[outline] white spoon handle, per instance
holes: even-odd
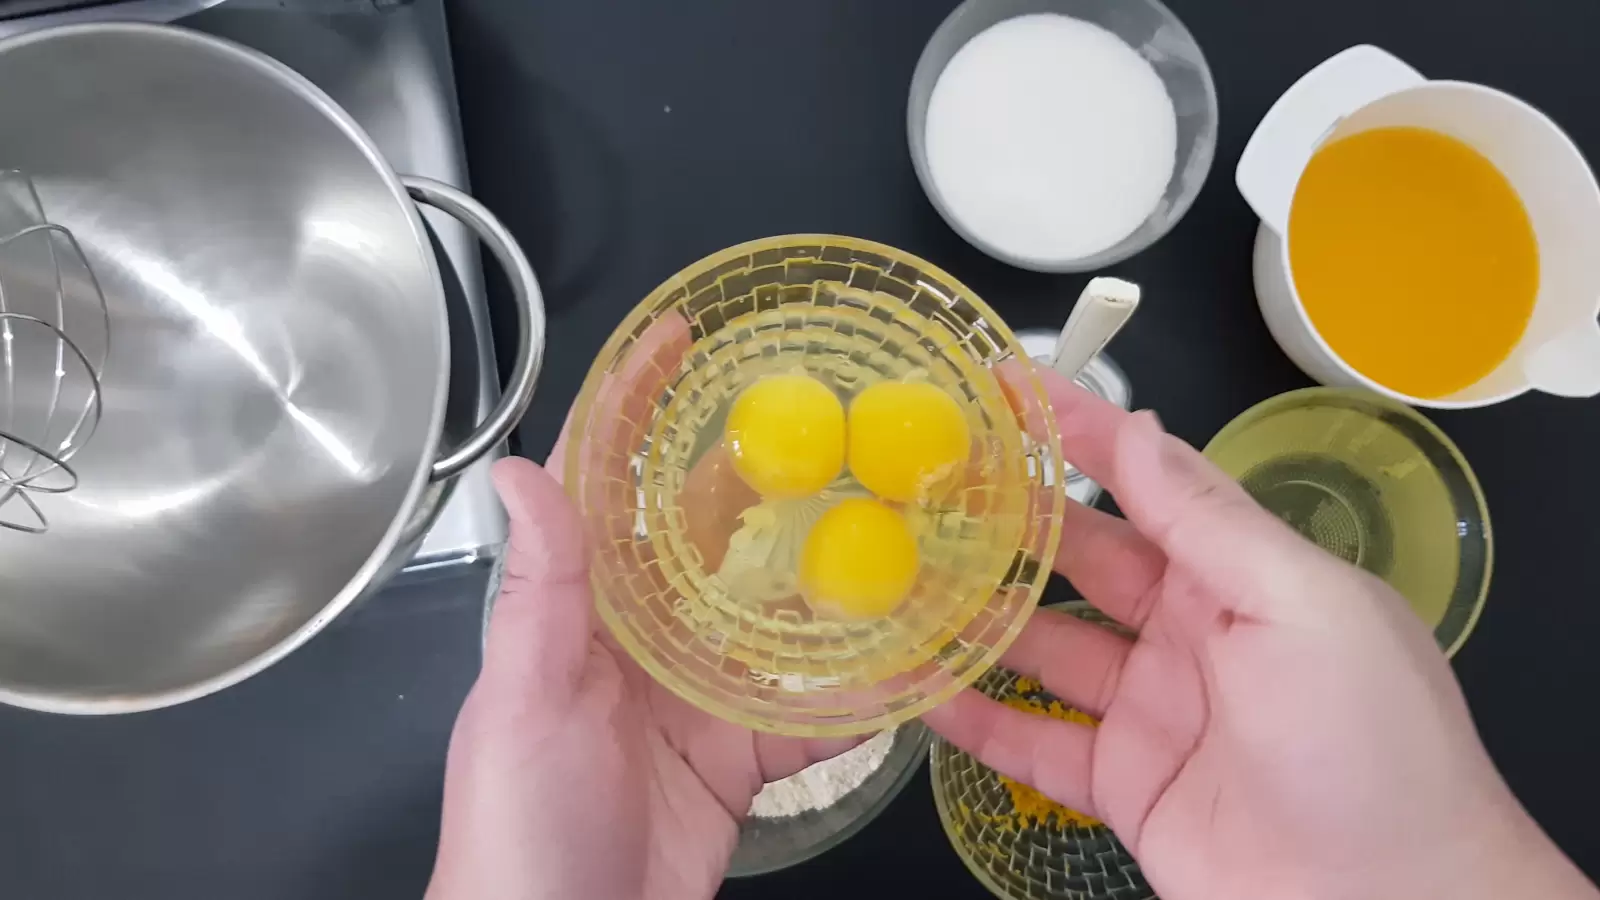
[[[1142,293],[1138,285],[1115,278],[1098,277],[1091,280],[1080,296],[1059,336],[1051,364],[1053,369],[1063,376],[1075,380],[1080,371],[1115,337],[1137,308]]]

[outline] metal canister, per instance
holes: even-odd
[[[1131,409],[1132,399],[1131,385],[1122,369],[1106,353],[1099,353],[1083,368],[1076,380],[1081,387],[1125,409]],[[1059,333],[1045,329],[1028,329],[1017,332],[1016,336],[1024,349],[1034,361],[1049,366],[1056,346]],[[1069,466],[1067,477],[1067,494],[1084,505],[1093,505],[1101,491],[1100,485],[1081,472]]]

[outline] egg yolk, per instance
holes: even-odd
[[[732,404],[725,431],[725,441],[738,475],[761,496],[772,498],[796,498],[811,495],[823,489],[840,474],[844,464],[846,419],[842,403],[828,387],[809,375],[787,374],[764,377],[743,390]]]
[[[949,476],[969,455],[971,435],[961,408],[949,394],[928,382],[881,382],[862,391],[849,407],[848,464],[853,475],[862,485],[884,499],[908,503],[925,499],[929,489]]]
[[[853,619],[868,619],[888,615],[902,602],[915,583],[919,567],[918,546],[903,515],[887,505],[869,498],[850,498],[827,510],[813,525],[802,548],[798,575],[803,596],[815,610]]]

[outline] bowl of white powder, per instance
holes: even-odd
[[[1184,25],[1157,0],[966,0],[934,32],[915,69],[908,107],[908,137],[916,173],[931,202],[952,228],[985,253],[1018,267],[1045,272],[1090,271],[1118,262],[1153,244],[1179,221],[1199,194],[1214,157],[1218,123],[1217,100],[1212,76],[1200,48]]]
[[[804,862],[850,838],[872,821],[900,792],[928,756],[932,733],[915,719],[892,730],[882,732],[836,758],[813,765],[791,777],[766,786],[754,800],[730,864],[729,877],[765,874]]]

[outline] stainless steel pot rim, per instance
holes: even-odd
[[[465,196],[446,185],[420,178],[402,179],[380,153],[373,141],[345,110],[297,71],[257,51],[201,32],[175,26],[129,22],[96,22],[61,26],[0,38],[0,55],[27,45],[91,34],[125,34],[144,39],[182,42],[260,72],[311,104],[357,146],[404,211],[417,252],[439,296],[435,331],[440,361],[433,398],[425,400],[432,443],[421,450],[402,503],[370,555],[341,590],[312,617],[272,647],[228,670],[181,687],[155,692],[85,696],[0,688],[0,703],[45,712],[72,715],[122,714],[154,710],[189,702],[231,687],[269,668],[309,641],[368,590],[396,552],[408,522],[431,481],[455,476],[471,460],[439,449],[449,383],[450,352],[441,271],[416,204],[427,194],[447,200],[440,208],[459,204]],[[499,420],[508,419],[512,426],[531,396],[542,358],[544,327],[542,299],[525,258],[514,242],[508,247],[491,247],[504,265],[525,306],[516,370],[500,405],[467,443],[489,449],[505,437],[486,442],[482,436]],[[480,206],[475,204],[475,218],[486,218],[503,236],[510,234]],[[490,236],[471,222],[464,223],[486,242]],[[529,279],[517,286],[519,275]]]

